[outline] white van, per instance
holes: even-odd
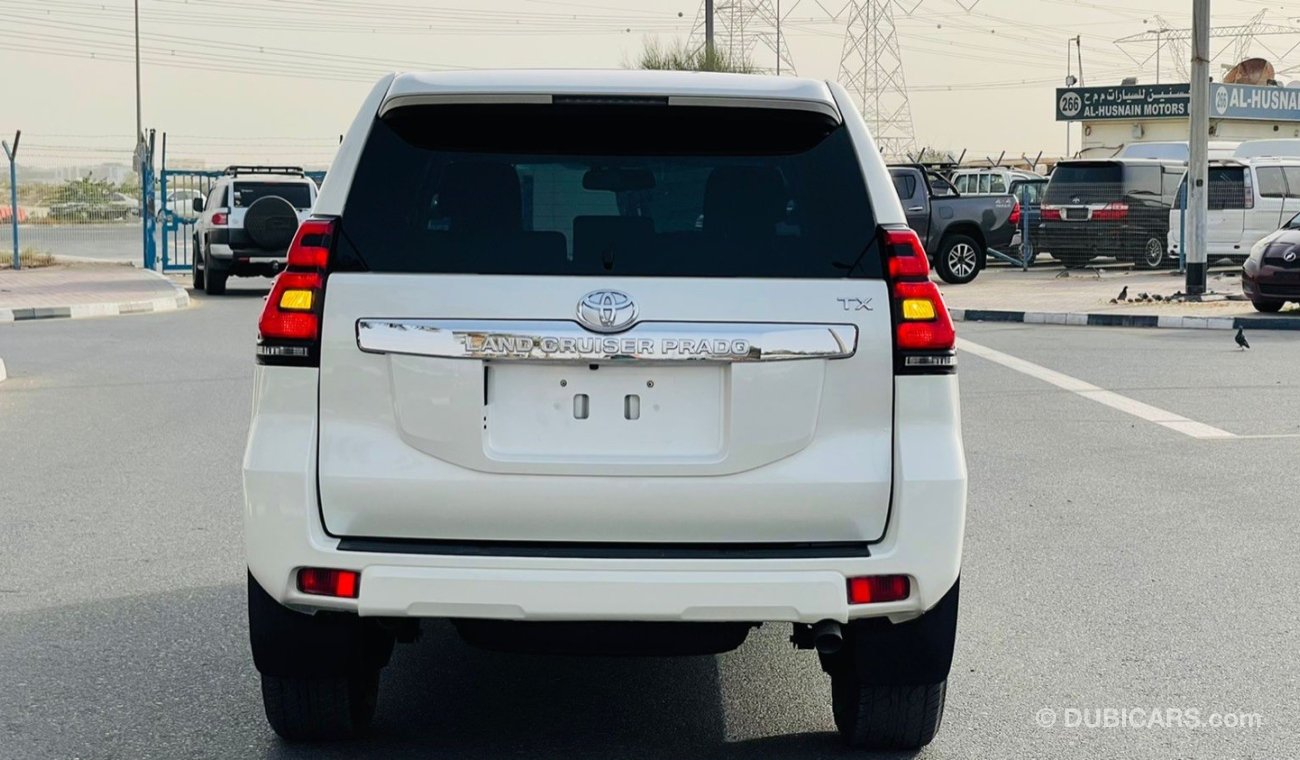
[[[1300,210],[1300,158],[1256,157],[1214,160],[1210,162],[1207,227],[1207,256],[1210,261],[1222,258],[1246,258],[1255,242],[1276,230]],[[1181,201],[1170,212],[1169,250],[1173,256],[1179,255],[1181,242],[1185,234]],[[1178,197],[1183,198],[1186,181],[1185,176]]]
[[[1159,141],[1136,143],[1131,143],[1123,147],[1114,157],[1118,158],[1140,158],[1166,160],[1187,161],[1189,156],[1188,142],[1184,141]],[[1211,160],[1223,158],[1244,157],[1239,151],[1243,145],[1256,145],[1260,143],[1275,143],[1288,141],[1275,140],[1251,141],[1247,142],[1227,140],[1211,140],[1208,144],[1208,156]],[[1291,155],[1293,151],[1268,150],[1267,155]],[[1253,155],[1263,155],[1261,152]]]
[[[1001,167],[955,170],[949,179],[961,195],[1000,195],[1007,194],[1013,181],[1028,179],[1043,179],[1043,175],[1028,171]]]

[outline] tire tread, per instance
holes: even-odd
[[[876,750],[897,750],[918,749],[930,743],[939,730],[946,696],[946,681],[928,685],[866,685],[849,676],[840,676],[847,681],[836,685],[836,722],[842,736],[853,747]]]

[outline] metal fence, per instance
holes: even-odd
[[[31,263],[48,263],[52,258],[141,265],[146,263],[140,180],[134,165],[131,135],[45,135],[25,131],[17,158],[17,208],[11,202],[8,166],[0,168],[0,266],[8,266],[13,257],[10,227],[15,214],[18,220],[19,249]],[[189,200],[197,193],[205,193],[225,165],[284,163],[320,168],[327,164],[338,141],[336,137],[287,138],[260,143],[244,138],[171,139],[174,162],[186,168],[163,179],[162,134],[155,148],[152,208],[143,211],[154,223],[155,269],[189,270],[194,216]],[[323,172],[310,172],[318,179]]]

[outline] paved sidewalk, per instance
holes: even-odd
[[[1242,298],[1238,269],[1211,272],[1207,282],[1212,299],[1201,303],[1164,300],[1184,290],[1184,277],[1166,270],[1151,272],[1121,268],[1069,270],[1039,266],[1025,272],[1007,267],[993,267],[981,272],[975,281],[964,285],[938,284],[955,319],[970,321],[1002,321],[1061,324],[1234,329],[1239,326],[1255,329],[1300,329],[1300,309],[1291,304],[1278,314],[1261,314]],[[1127,287],[1127,300],[1118,300],[1121,290]]]
[[[76,263],[21,270],[0,270],[0,322],[55,318],[78,318],[173,310],[188,307],[190,300],[188,292],[173,281],[156,273],[130,266]]]

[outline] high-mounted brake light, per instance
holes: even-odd
[[[276,277],[259,321],[258,362],[266,364],[288,364],[298,366],[317,366],[319,359],[320,324],[328,262],[336,225],[333,220],[309,219],[300,225],[287,253],[287,269]]]
[[[297,585],[300,592],[307,594],[356,599],[359,595],[360,574],[356,571],[327,568],[301,568],[298,572]]]
[[[848,600],[850,604],[867,604],[898,601],[906,599],[910,594],[910,581],[907,575],[883,575],[875,576],[856,577],[848,579]]]

